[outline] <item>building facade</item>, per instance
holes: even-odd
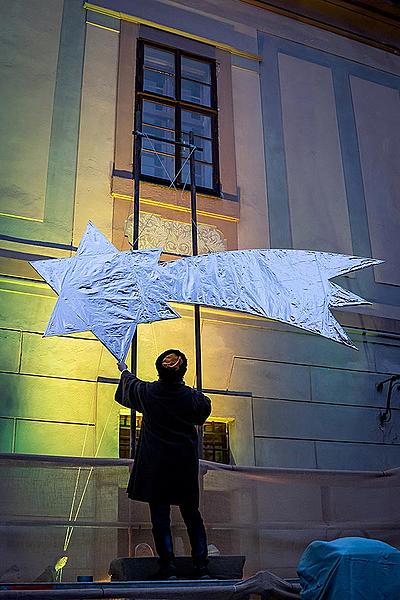
[[[386,261],[373,269],[342,278],[340,283],[373,303],[336,313],[359,350],[353,350],[278,323],[220,310],[202,309],[203,382],[213,399],[213,419],[229,432],[229,460],[238,465],[332,469],[383,469],[400,464],[400,417],[398,392],[393,390],[391,420],[382,422],[388,388],[379,391],[375,385],[400,372],[400,279],[399,258],[400,64],[398,56],[398,8],[390,2],[311,2],[301,9],[295,2],[162,0],[97,0],[93,4],[75,0],[19,0],[5,5],[1,23],[1,184],[1,369],[0,452],[81,456],[118,457],[124,412],[113,402],[117,372],[115,361],[91,334],[41,339],[56,297],[27,262],[42,257],[70,257],[74,252],[89,219],[121,250],[129,249],[132,212],[132,129],[137,126],[164,139],[156,143],[144,138],[141,172],[140,247],[164,247],[166,259],[191,253],[187,156],[167,142],[193,131],[203,151],[196,154],[197,187],[200,252],[252,248],[296,248],[368,256]],[[178,306],[183,318],[139,327],[138,374],[144,378],[155,378],[154,359],[165,347],[178,346],[187,354],[190,364],[187,383],[194,384],[193,308]]]

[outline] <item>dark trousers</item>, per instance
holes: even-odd
[[[152,525],[152,531],[155,545],[161,564],[168,564],[174,560],[174,555],[170,521],[170,505],[161,503],[149,503],[150,509]],[[182,517],[186,526],[191,546],[193,562],[195,566],[203,566],[207,564],[207,539],[204,524],[198,506],[191,504],[184,504],[179,506]]]

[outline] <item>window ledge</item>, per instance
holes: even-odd
[[[190,191],[176,190],[170,188],[166,185],[163,185],[146,181],[141,181],[140,188],[140,196],[141,208],[146,209],[146,207],[159,207],[168,208],[177,212],[190,212]],[[235,222],[239,222],[240,208],[237,198],[224,198],[202,192],[197,192],[197,198],[198,216],[214,217],[217,219]],[[124,199],[128,201],[132,201],[133,188],[133,180],[119,175],[113,175],[112,180],[112,196],[116,198]]]

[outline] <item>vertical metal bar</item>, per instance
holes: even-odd
[[[141,160],[142,138],[139,134],[134,137],[134,149],[133,172],[134,183],[133,198],[133,211],[132,234],[132,250],[138,250],[139,246],[139,225],[140,203],[140,176]],[[136,423],[136,412],[131,408],[130,439],[130,457],[134,458],[135,451]],[[135,331],[131,348],[131,371],[135,376],[137,372],[137,331]],[[141,110],[137,110],[135,116],[135,130],[141,132],[142,126],[142,114]]]
[[[189,143],[192,147],[190,150],[190,171],[191,193],[191,217],[192,221],[191,225],[192,237],[192,252],[193,256],[198,256],[197,215],[196,191],[195,172],[195,158],[193,150],[194,144],[194,135],[192,131],[189,134]],[[196,372],[196,386],[198,390],[202,390],[202,377],[201,344],[200,317],[200,307],[195,305],[194,321],[195,331],[195,350]]]
[[[195,168],[194,135],[192,130],[189,134],[189,143],[192,147],[189,149],[190,155],[189,161],[190,165],[191,202],[191,211],[192,251],[193,256],[198,256],[197,210],[196,193]],[[194,326],[195,348],[196,385],[197,390],[202,391],[202,364],[201,341],[201,324],[200,305],[194,305]],[[200,425],[198,429],[199,445],[199,456],[203,457],[203,430]]]

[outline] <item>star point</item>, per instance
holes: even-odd
[[[87,331],[91,331],[119,361],[125,359],[138,323],[174,318],[180,316],[157,293],[155,275],[161,251],[157,249],[119,252],[93,224],[89,221],[75,256],[71,258],[34,261],[30,263],[59,295],[44,335],[49,336]]]

